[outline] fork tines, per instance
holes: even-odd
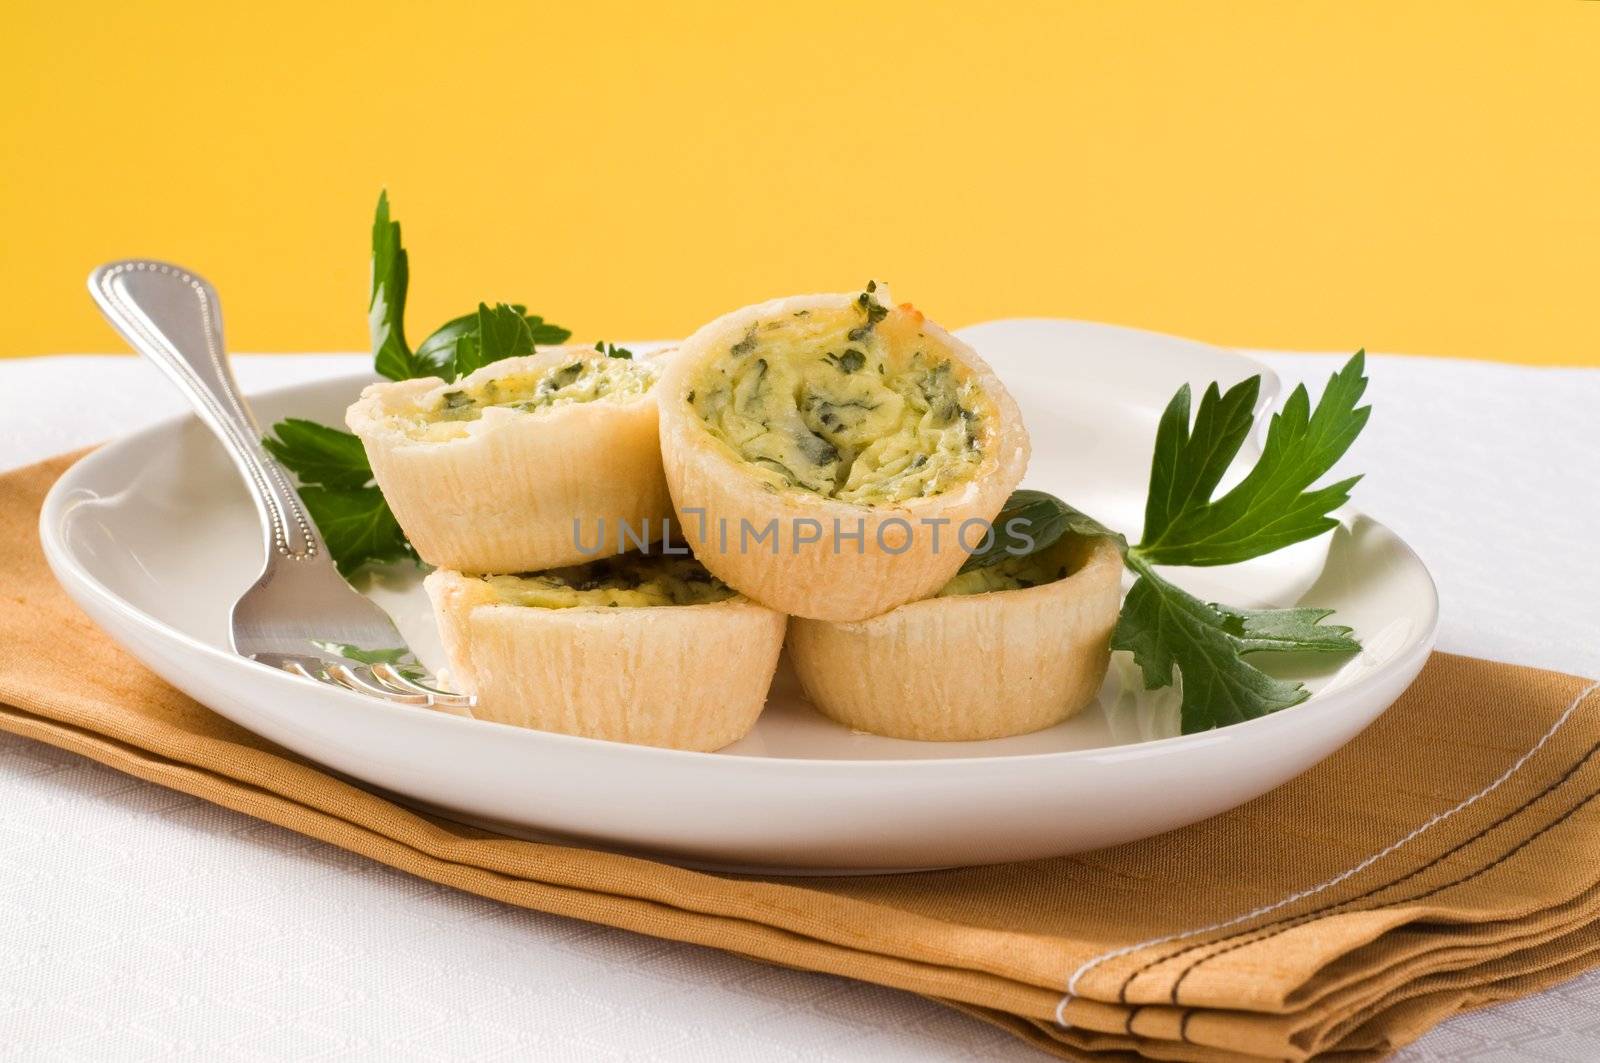
[[[389,663],[353,666],[347,662],[331,661],[311,655],[257,653],[253,657],[256,661],[312,681],[327,683],[399,704],[427,706],[448,710],[459,710],[463,716],[475,703],[474,696],[449,691],[420,682]]]

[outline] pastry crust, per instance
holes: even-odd
[[[487,407],[478,419],[463,423],[460,437],[438,441],[415,438],[406,428],[438,403],[442,394],[512,375],[537,373],[576,361],[589,362],[606,357],[588,348],[569,346],[544,349],[534,355],[495,362],[451,384],[435,377],[369,385],[346,413],[346,424],[363,442],[379,488],[420,558],[432,566],[476,573],[529,571],[580,563],[638,546],[632,539],[619,546],[619,522],[656,540],[671,508],[660,460],[654,387],[638,395],[558,405],[529,412],[502,407]]]
[[[458,688],[477,695],[474,718],[592,738],[686,750],[711,751],[738,740],[750,730],[763,707],[784,639],[786,617],[742,597],[691,606],[551,609],[507,604],[482,580],[439,569],[425,579],[449,664],[449,678]]]
[[[991,522],[1025,472],[1030,448],[1017,406],[996,375],[971,348],[906,305],[889,311],[879,329],[912,329],[964,369],[992,409],[981,434],[982,455],[969,479],[933,496],[865,505],[798,490],[779,490],[752,470],[752,466],[710,431],[691,403],[698,373],[766,321],[849,307],[858,302],[858,292],[790,297],[737,310],[701,328],[683,344],[657,384],[662,459],[681,530],[702,563],[725,582],[755,600],[798,617],[838,621],[861,620],[936,592],[963,564],[967,552],[956,544],[956,534],[966,521]],[[742,529],[762,530],[776,518],[776,538],[741,544]],[[976,525],[967,531],[967,545],[975,547],[984,531]],[[936,533],[926,521],[944,521]]]
[[[790,626],[788,643],[791,659],[809,699],[825,715],[851,728],[896,738],[937,741],[980,741],[1039,730],[1070,718],[1094,700],[1108,668],[1110,639],[1120,610],[1121,556],[1112,539],[1068,536],[1050,548],[1070,570],[1065,578],[1030,588],[921,600],[861,622],[836,623],[796,618]]]

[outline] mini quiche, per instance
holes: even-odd
[[[791,623],[788,642],[791,659],[808,697],[824,715],[857,730],[903,739],[970,742],[1032,732],[1061,722],[1093,702],[1108,669],[1111,636],[1119,615],[1122,562],[1118,547],[1110,538],[1068,535],[1036,554],[959,574],[933,596],[861,622],[840,623],[798,619]]]
[[[737,594],[690,557],[632,553],[577,566],[521,575],[471,576],[439,569],[425,578],[455,686],[478,697],[473,716],[503,723],[599,739],[708,752],[735,741],[749,732],[764,704],[784,638],[786,617]]]
[[[717,576],[753,599],[790,614],[822,620],[859,620],[933,593],[954,575],[1025,472],[1030,450],[1018,409],[994,373],[970,348],[908,306],[890,307],[887,289],[873,284],[863,292],[787,298],[738,310],[703,327],[682,345],[658,386],[662,459],[681,528],[700,560]]]
[[[468,572],[520,572],[574,564],[656,540],[672,510],[660,462],[654,389],[660,370],[660,361],[611,357],[590,348],[567,346],[494,362],[455,382],[426,378],[370,385],[346,414],[347,427],[361,438],[379,487],[408,539],[428,565]]]

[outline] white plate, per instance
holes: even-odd
[[[182,417],[105,446],[74,466],[51,491],[40,518],[45,553],[66,590],[103,628],[164,678],[243,727],[367,784],[447,815],[521,834],[655,854],[701,866],[814,872],[891,870],[1040,858],[1138,839],[1223,811],[1281,784],[1336,750],[1391,704],[1418,673],[1434,641],[1438,601],[1430,576],[1413,552],[1382,524],[1352,513],[1334,535],[1246,565],[1173,574],[1198,594],[1240,605],[1289,605],[1301,599],[1337,609],[1337,620],[1354,626],[1366,649],[1352,660],[1254,659],[1309,684],[1314,696],[1300,706],[1222,730],[1177,737],[1173,692],[1144,693],[1123,663],[1114,668],[1098,705],[1069,722],[1036,734],[983,743],[918,743],[851,733],[810,710],[784,672],[753,734],[719,753],[689,753],[574,738],[387,704],[240,660],[228,650],[227,612],[263,562],[254,511],[221,450],[197,421]],[[1265,402],[1279,390],[1271,371],[1251,360],[1189,341],[1108,326],[1018,319],[977,326],[962,333],[995,367],[1021,404],[1035,450],[1027,484],[1053,491],[1126,531],[1137,533],[1156,418],[1176,386],[1263,374]],[[281,389],[252,402],[263,424],[293,414],[338,424],[363,380],[352,378]],[[436,638],[418,580],[408,576],[369,591],[390,610],[425,663],[438,666]]]

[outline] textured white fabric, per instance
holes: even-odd
[[[996,1030],[905,994],[830,977],[771,968],[715,952],[523,911],[419,881],[322,844],[121,775],[38,743],[0,736],[0,1056],[28,1059],[298,1059],[1033,1060],[1040,1055]],[[1545,370],[1393,356],[1371,361],[1374,420],[1347,465],[1369,473],[1355,499],[1415,545],[1438,578],[1444,603],[1441,649],[1600,676],[1600,628],[1588,615],[1600,595],[1600,567],[1593,559],[1600,503],[1600,370]],[[162,377],[130,358],[89,356],[0,361],[0,468],[12,467],[125,432],[183,407]],[[1452,1019],[1400,1056],[1406,1060],[1591,1060],[1600,1059],[1600,972],[1534,998]],[[359,359],[311,355],[237,358],[238,376],[249,391],[354,370]],[[1288,382],[1320,382],[1338,362],[1333,356],[1264,355]]]

